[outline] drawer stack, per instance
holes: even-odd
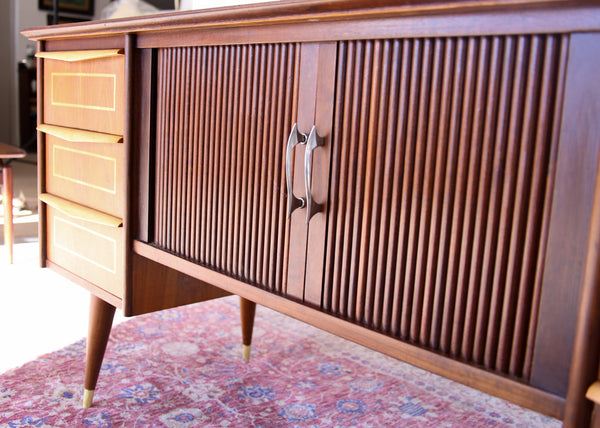
[[[113,295],[122,299],[124,273],[123,250],[124,241],[123,220],[125,210],[124,177],[125,173],[123,136],[124,128],[124,58],[122,49],[104,50],[56,52],[41,52],[36,55],[43,58],[44,81],[43,122],[37,129],[45,134],[45,180],[40,200],[46,204],[47,250],[48,260]]]

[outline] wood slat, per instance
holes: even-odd
[[[396,115],[391,111],[388,118],[388,109],[397,109],[397,103],[391,100],[397,92],[397,84],[400,49],[401,43],[396,40],[387,42],[384,47],[384,57],[382,61],[382,77],[384,81],[381,86],[379,110],[378,133],[381,135],[385,133],[387,138],[392,138],[394,126],[387,121],[394,120]],[[396,146],[390,144],[385,147],[381,147],[381,158],[377,169],[380,175],[378,182],[380,187],[374,193],[383,195],[383,205],[380,210],[381,214],[373,217],[371,224],[378,228],[378,233],[382,234],[381,239],[372,243],[378,247],[373,249],[381,258],[385,258],[388,252],[389,238],[387,231],[389,227],[391,211],[390,206],[392,199],[393,171],[393,159]],[[383,326],[384,298],[386,286],[385,269],[385,262],[370,265],[370,281],[373,285],[369,296],[372,301],[372,318],[371,322],[374,327],[379,329]]]
[[[402,261],[398,258],[402,251],[403,224],[400,218],[402,212],[401,193],[403,186],[403,161],[405,157],[406,145],[401,143],[404,141],[407,126],[406,123],[410,77],[410,59],[412,52],[410,41],[404,40],[401,46],[401,64],[397,78],[398,96],[398,106],[396,110],[398,114],[393,119],[397,121],[391,130],[390,138],[396,148],[395,152],[393,173],[392,198],[390,218],[390,224],[392,244],[386,260],[386,289],[384,293],[383,318],[382,326],[386,332],[397,331],[395,320],[398,319],[398,298],[401,294],[401,283],[395,280],[397,269],[401,269],[403,265]]]
[[[486,101],[485,88],[487,84],[489,72],[487,68],[489,60],[489,41],[484,38],[477,41],[477,59],[472,62],[474,74],[472,79],[466,78],[472,82],[471,90],[473,95],[472,114],[467,118],[463,118],[463,125],[469,129],[469,154],[465,200],[465,216],[463,220],[463,230],[459,268],[457,280],[458,287],[457,294],[457,301],[454,313],[454,321],[452,337],[452,353],[464,358],[470,353],[470,349],[467,345],[463,346],[464,328],[467,321],[472,318],[466,307],[472,306],[473,294],[477,289],[477,284],[470,288],[469,274],[477,256],[473,252],[473,247],[479,243],[474,241],[475,223],[478,215],[482,215],[485,211],[485,203],[478,207],[478,188],[481,178],[481,157],[485,146],[482,142],[483,136],[483,124]]]
[[[530,250],[528,254],[525,239],[528,206],[530,203],[535,211],[541,203],[536,195],[539,189],[531,188],[532,174],[539,173],[539,165],[537,171],[533,169],[533,157],[535,153],[535,131],[536,117],[539,109],[541,73],[540,66],[540,46],[542,42],[539,37],[533,37],[529,45],[527,55],[529,57],[526,82],[524,90],[523,121],[520,139],[520,150],[516,176],[515,202],[508,255],[507,285],[503,302],[499,346],[496,364],[499,370],[506,372],[509,368],[512,338],[516,328],[520,326],[523,333],[527,330],[521,326],[515,325],[516,311],[520,285],[520,275],[529,267],[523,263],[527,260],[533,266],[532,260],[537,252]],[[525,272],[527,276],[526,284],[532,283],[529,273]],[[532,287],[526,287],[526,291],[530,292]],[[539,215],[534,221],[539,224]],[[529,231],[534,233],[539,237],[538,231]]]
[[[410,339],[418,342],[419,338],[425,285],[424,280],[430,227],[431,205],[431,194],[432,190],[431,183],[432,175],[428,171],[435,171],[435,147],[431,142],[432,129],[431,122],[436,122],[439,105],[436,101],[437,93],[432,91],[432,86],[435,82],[436,75],[439,70],[439,63],[434,61],[434,40],[426,39],[424,44],[423,69],[421,80],[419,107],[419,125],[416,138],[420,142],[427,141],[427,144],[418,144],[417,154],[418,164],[418,170],[416,174],[415,188],[416,192],[421,192],[420,205],[418,209],[414,205],[416,218],[411,218],[413,230],[413,245],[414,262],[413,281],[415,285],[411,311],[410,330]]]
[[[436,260],[439,249],[440,223],[443,184],[442,180],[446,157],[446,145],[437,142],[444,131],[443,125],[446,121],[446,115],[448,104],[448,89],[450,81],[445,64],[448,60],[448,51],[445,40],[440,39],[435,40],[433,71],[431,90],[435,96],[430,103],[430,109],[427,133],[427,144],[429,155],[429,168],[430,174],[425,174],[429,198],[426,212],[431,218],[428,236],[423,233],[428,239],[427,245],[421,245],[419,258],[423,265],[418,271],[423,282],[422,311],[419,328],[420,336],[419,340],[423,343],[430,343],[430,339],[435,291],[433,278],[436,270]]]
[[[431,335],[431,346],[437,349],[441,346],[442,338],[442,330],[446,305],[447,277],[448,263],[452,225],[452,213],[455,191],[455,182],[458,154],[458,131],[460,118],[456,113],[460,111],[461,101],[461,96],[463,88],[464,59],[466,44],[464,39],[450,39],[446,41],[451,45],[449,70],[450,74],[449,78],[452,82],[449,94],[448,119],[446,131],[440,144],[447,144],[447,163],[444,175],[444,183],[440,237],[440,246],[438,252],[435,282],[434,312]]]
[[[451,231],[447,278],[448,284],[446,289],[441,344],[442,351],[457,356],[459,343],[455,332],[461,328],[460,321],[463,299],[463,284],[459,280],[460,271],[465,262],[465,258],[470,246],[469,235],[469,223],[465,224],[465,214],[468,195],[469,172],[468,168],[472,142],[471,137],[472,129],[469,125],[472,121],[476,72],[476,61],[478,46],[477,39],[472,38],[465,41],[466,49],[464,60],[464,68],[462,92],[460,96],[461,107],[457,110],[456,135],[456,144],[458,144],[458,155],[455,188],[456,188],[451,221]]]
[[[540,239],[540,253],[536,263],[535,282],[532,299],[531,316],[529,322],[529,329],[527,338],[523,377],[530,378],[532,369],[536,331],[542,286],[544,266],[546,255],[549,232],[547,225],[550,219],[553,189],[555,180],[554,167],[557,163],[558,149],[557,145],[553,145],[549,153],[549,178],[545,183],[545,190]],[[556,71],[557,75],[548,82],[550,89],[553,81],[563,82],[566,74],[569,36],[563,35],[559,39],[555,48],[557,52],[548,55],[547,62],[557,62]],[[553,124],[548,126],[548,131],[552,134],[547,138],[556,139],[560,131],[560,117],[562,110],[564,92],[561,87],[555,94],[556,99],[552,110],[548,110],[553,118]],[[543,139],[545,135],[541,131],[538,135]]]
[[[492,177],[494,173],[493,165],[494,145],[493,137],[497,122],[498,98],[502,42],[501,38],[496,37],[487,41],[485,49],[489,49],[486,77],[487,83],[485,90],[485,97],[487,104],[480,120],[483,120],[481,139],[482,143],[480,163],[480,171],[478,183],[477,203],[473,239],[472,258],[470,268],[466,311],[469,315],[465,319],[461,350],[461,357],[469,359],[473,359],[477,313],[484,291],[482,286],[483,262],[486,240],[486,227],[490,227],[490,207],[492,198],[490,193]]]
[[[505,169],[502,181],[502,186],[499,219],[498,246],[496,250],[488,328],[487,327],[486,346],[484,357],[484,364],[488,367],[495,367],[500,335],[502,312],[502,303],[506,291],[510,291],[512,285],[508,280],[507,273],[511,231],[513,223],[513,218],[519,150],[519,137],[522,127],[522,113],[525,84],[527,61],[522,60],[527,48],[525,37],[519,36],[516,41],[514,68],[511,78],[512,84],[511,99],[506,103],[509,110],[508,119],[505,123],[506,140]]]

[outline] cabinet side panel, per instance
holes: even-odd
[[[540,283],[535,268],[544,256],[542,236],[547,224],[544,200],[547,193],[553,143],[554,107],[560,89],[559,72],[563,36],[547,35],[508,36],[356,41],[339,43],[333,139],[332,186],[330,191],[324,307],[338,315],[390,335],[494,371],[525,379],[529,376],[530,321],[534,320]]]
[[[567,390],[580,293],[583,277],[593,200],[596,173],[598,166],[598,155],[600,148],[599,108],[600,92],[598,85],[588,84],[596,78],[600,64],[599,37],[595,34],[578,34],[571,36],[566,76],[564,105],[561,127],[551,225],[548,240],[548,253],[544,273],[544,286],[542,292],[537,335],[530,383],[545,390],[564,395]]]
[[[130,315],[136,315],[212,299],[230,295],[227,292],[165,266],[144,257],[134,254],[132,258],[132,282],[138,285],[133,290],[132,298],[133,302]]]
[[[45,160],[46,146],[45,134],[37,130],[37,157],[38,161],[37,172],[37,187],[38,193],[46,193],[46,164]],[[39,248],[40,267],[46,267],[47,253],[47,246],[48,242],[47,235],[46,210],[46,205],[38,200],[38,211],[39,215],[38,234],[40,242]],[[43,101],[43,94],[45,90],[44,69],[44,61],[41,57],[36,60],[37,66],[37,71],[36,78],[38,94],[36,108],[37,112],[37,125],[44,124]],[[43,52],[46,44],[42,41],[38,41],[36,45],[37,52]]]

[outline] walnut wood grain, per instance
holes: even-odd
[[[136,182],[133,150],[136,146],[134,143],[136,112],[139,107],[135,100],[139,99],[139,94],[135,92],[137,77],[136,72],[139,59],[136,48],[136,35],[128,34],[124,39],[125,50],[123,83],[124,87],[123,99],[124,105],[124,116],[123,135],[124,139],[123,150],[124,178],[120,183],[122,193],[124,197],[123,224],[123,246],[116,258],[125,266],[117,282],[122,283],[121,295],[125,301],[125,314],[128,315],[131,308],[132,276],[132,255],[131,248],[134,230],[134,205],[133,198],[135,194],[133,187]]]
[[[324,43],[319,45],[318,62],[319,74],[317,78],[316,99],[314,118],[315,129],[317,136],[323,140],[323,145],[314,149],[310,162],[312,163],[311,190],[313,201],[321,206],[320,211],[315,214],[305,226],[307,229],[307,241],[305,275],[303,294],[303,301],[321,308],[323,301],[323,272],[325,263],[323,239],[327,231],[327,215],[329,192],[328,184],[330,173],[330,161],[332,146],[332,120],[334,105],[335,81],[335,71],[337,59],[337,45],[333,43]],[[306,210],[302,210],[306,220]]]
[[[577,79],[577,73],[584,73],[587,67],[595,68],[600,61],[598,57],[599,39],[597,34],[574,36],[574,51],[570,59],[578,65],[567,85],[575,85],[572,92],[566,94],[565,104],[571,107],[576,98],[581,109],[576,119],[572,122],[576,129],[563,128],[565,149],[575,144],[582,144],[589,156],[597,156],[596,162],[590,160],[590,166],[585,171],[579,171],[570,180],[584,179],[591,187],[584,190],[593,193],[592,201],[582,201],[572,207],[589,214],[589,222],[576,225],[586,231],[587,252],[583,253],[583,248],[579,247],[577,254],[570,254],[571,257],[583,256],[582,265],[583,269],[572,274],[572,280],[582,283],[580,296],[565,296],[564,291],[553,288],[549,288],[541,303],[547,306],[542,310],[554,310],[548,299],[579,299],[577,310],[569,314],[577,318],[576,328],[568,332],[561,330],[562,335],[574,332],[575,337],[570,364],[569,379],[565,412],[565,427],[585,426],[589,423],[592,406],[584,397],[588,388],[599,380],[600,333],[600,256],[599,248],[600,232],[600,146],[600,127],[597,122],[583,130],[577,126],[600,114],[599,90],[595,86],[591,88],[580,86],[581,81]],[[573,260],[568,260],[569,265],[560,265],[562,275],[569,275]],[[543,326],[545,335],[557,320],[549,318]],[[564,112],[566,119],[576,111]],[[549,336],[540,344],[548,346]],[[589,182],[595,172],[594,187]],[[599,422],[596,405],[595,422]],[[572,199],[575,195],[560,195]],[[564,362],[552,361],[555,366]],[[562,177],[557,170],[557,180]],[[572,93],[574,98],[569,99]],[[537,358],[549,358],[542,356]],[[572,227],[576,226],[568,223]]]
[[[93,393],[96,387],[97,382],[102,364],[103,357],[107,346],[115,311],[116,308],[105,301],[92,294],[90,300],[90,304],[88,334],[86,349],[86,366],[84,386],[85,390],[83,408],[89,408],[92,404]]]
[[[252,301],[240,297],[239,303],[240,307],[240,312],[242,335],[242,343],[244,347],[244,350],[248,349],[251,345],[255,314],[256,307],[256,303]],[[244,358],[248,359],[249,355],[245,355],[249,353],[248,351],[244,351]]]
[[[405,18],[408,25],[405,29],[420,30],[414,36],[429,35],[434,31],[438,36],[447,31],[456,32],[457,24],[464,35],[480,34],[485,29],[490,32],[490,26],[482,23],[481,16],[496,26],[501,26],[503,34],[509,29],[515,32],[531,31],[536,32],[543,31],[551,23],[559,32],[599,30],[595,0],[562,1],[542,0],[517,0],[480,2],[474,0],[449,2],[442,0],[433,0],[416,3],[405,0],[400,2],[394,0],[378,1],[379,8],[373,8],[372,3],[364,0],[338,0],[332,1],[312,0],[307,2],[288,2],[259,4],[243,8],[234,7],[165,14],[156,16],[59,26],[30,29],[23,32],[27,38],[48,40],[72,37],[82,33],[88,36],[110,36],[134,31],[141,35],[169,31],[181,38],[179,43],[190,44],[187,36],[204,31],[211,32],[222,28],[255,27],[265,26],[273,28],[281,26],[279,32],[286,32],[288,38],[293,38],[293,32],[284,30],[291,25],[306,30],[300,26],[307,22],[321,30],[309,35],[302,34],[302,39],[322,40],[326,33],[334,39],[375,34],[379,37],[389,37],[390,26],[382,25],[376,28],[367,28],[361,25],[361,19],[390,19]],[[422,24],[422,18],[438,19],[434,28],[425,28]],[[467,17],[461,22],[450,22],[449,16]],[[252,39],[263,42],[256,35],[251,35]],[[161,36],[153,38],[155,44]],[[480,15],[472,19],[474,12]]]
[[[597,126],[591,126],[596,121],[588,121],[598,110],[597,87],[581,87],[581,77],[598,65],[598,56],[594,53],[595,43],[588,43],[586,37],[571,34],[562,108],[556,169],[555,188],[553,194],[546,255],[540,297],[536,338],[531,371],[532,384],[563,394],[567,394],[575,333],[575,326],[579,311],[579,298],[582,288],[585,262],[588,252],[586,247],[590,234],[595,183],[600,145]],[[549,351],[560,347],[565,351],[555,354]]]
[[[132,287],[129,303],[130,307],[126,309],[125,316],[133,316],[146,313],[227,296],[230,293],[190,276],[171,269],[152,260],[132,253],[131,278],[132,284],[144,284],[144,287]]]

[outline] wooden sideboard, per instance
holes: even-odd
[[[564,420],[569,428],[588,425],[593,404],[585,398],[586,389],[598,378],[600,287],[600,85],[596,84],[600,62],[600,6],[594,1],[514,0],[510,1],[316,1],[274,3],[25,30],[24,35],[37,41],[41,262],[76,280],[92,292],[86,380],[86,405],[90,405],[116,306],[129,316],[232,294],[240,295],[245,352],[248,357],[256,302],[346,338],[492,394]]]

